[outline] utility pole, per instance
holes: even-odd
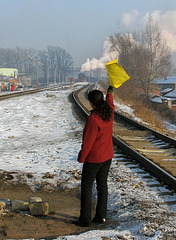
[[[59,86],[60,84],[60,69],[59,71]]]
[[[49,86],[49,67],[47,67],[47,86]]]
[[[36,75],[36,87],[38,87],[38,61],[40,60],[36,60],[36,68],[37,66]]]
[[[64,84],[64,71],[62,71],[62,81]]]
[[[56,85],[56,69],[55,67],[54,78],[54,85]]]

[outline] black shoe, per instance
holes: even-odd
[[[71,222],[77,226],[84,227],[90,227],[91,226],[91,222],[82,222],[78,220],[73,221]]]
[[[105,218],[99,219],[101,218],[94,218],[92,221],[92,222],[97,223],[102,223],[100,224],[106,223],[107,220]]]

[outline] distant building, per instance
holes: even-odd
[[[76,80],[78,80],[78,76],[80,73],[80,68],[76,68],[74,69],[73,69],[72,73],[72,77]]]
[[[19,83],[18,79],[11,77],[6,76],[4,77],[1,76],[0,79],[0,92],[3,91],[9,91],[12,84],[16,85],[14,86],[17,87]]]
[[[14,68],[0,68],[0,76],[7,76],[15,78],[19,77],[18,76],[18,70]]]
[[[153,85],[160,88],[160,96],[156,96],[151,99],[151,101],[155,104],[164,104],[168,106],[170,108],[176,110],[176,76],[171,76],[164,79],[156,79],[153,81]]]
[[[172,91],[167,92],[164,96],[168,98],[174,98],[176,101],[176,89],[175,89]]]
[[[25,74],[19,73],[18,76],[19,84],[21,84],[25,87],[31,86],[32,84],[32,80],[30,76],[26,76]]]
[[[172,91],[174,90],[171,88],[166,88],[162,90],[160,90],[160,93],[163,97],[166,93],[167,94]]]
[[[176,76],[169,76],[169,77],[161,79],[155,79],[153,82],[153,84],[159,86],[161,90],[163,90],[167,88],[169,88],[173,90],[176,89]]]
[[[12,84],[15,84],[15,87],[17,87],[19,82],[18,77],[18,70],[14,68],[1,68],[0,66],[0,91],[9,91]]]

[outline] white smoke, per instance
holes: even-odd
[[[172,52],[172,53],[176,52],[176,10],[171,10],[166,12],[162,12],[162,11],[157,10],[152,13],[151,14],[154,20],[156,20],[165,39]],[[118,58],[118,52],[114,51],[115,52],[110,52],[111,44],[108,37],[104,43],[104,52],[103,56],[99,59],[94,58],[91,60],[88,58],[86,62],[81,66],[81,70],[82,72],[87,71],[99,69],[105,69],[106,67],[106,63],[115,59]],[[136,10],[132,10],[131,12],[127,13],[125,13],[122,17],[122,25],[125,26],[125,27],[130,29],[132,25],[136,24],[137,25],[141,23],[142,27],[146,22],[149,14],[148,12],[144,17],[141,17],[140,13]]]
[[[172,10],[166,11],[156,10],[151,13],[147,12],[143,17],[141,15],[136,8],[122,15],[121,23],[124,28],[125,31],[130,31],[130,29],[134,29],[134,26],[140,26],[144,28],[146,23],[148,20],[148,16],[151,15],[154,20],[157,21],[158,24],[162,34],[166,40],[167,44],[170,48],[172,52],[176,52],[176,10]]]
[[[176,10],[171,10],[166,12],[162,12],[162,11],[157,10],[152,13],[152,17],[157,21],[163,35],[166,40],[167,44],[170,48],[172,52],[175,52],[176,50]]]
[[[102,57],[99,59],[94,58],[91,60],[88,58],[86,62],[81,66],[81,72],[82,72],[93,70],[100,69],[105,69],[106,65],[106,63],[115,59],[118,58],[118,54],[115,50],[114,52],[110,52],[111,43],[110,42],[108,37],[104,43],[104,52],[103,57]]]
[[[125,27],[129,27],[128,26],[133,24],[137,19],[140,15],[139,11],[135,9],[133,10],[129,11],[131,12],[125,13],[124,14],[123,13],[121,22]]]

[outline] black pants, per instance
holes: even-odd
[[[94,216],[98,219],[101,219],[106,218],[107,206],[108,193],[107,184],[107,179],[111,162],[111,158],[110,160],[100,163],[89,163],[85,162],[83,165],[82,175],[81,186],[81,207],[79,220],[82,222],[88,223],[91,221],[92,201],[92,188],[94,180],[96,179],[96,180],[98,195],[96,210],[96,215]]]

